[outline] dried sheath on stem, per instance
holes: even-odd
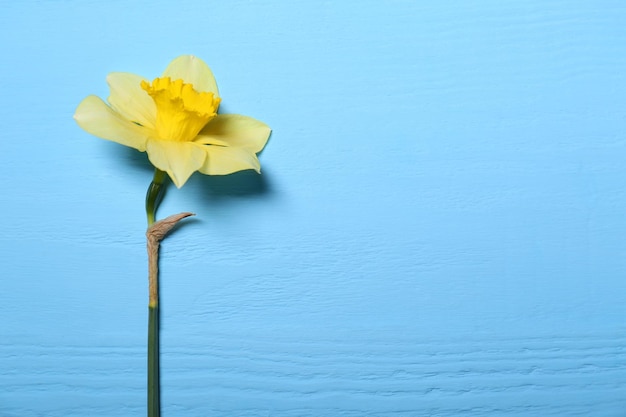
[[[186,212],[170,216],[151,225],[146,232],[149,268],[149,313],[148,346],[148,417],[160,417],[160,387],[159,364],[159,316],[158,265],[159,251],[160,243],[176,224],[182,219],[193,215],[193,213]]]

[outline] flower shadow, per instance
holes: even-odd
[[[130,147],[123,146],[110,142],[103,142],[107,152],[112,154],[106,158],[111,161],[118,161],[120,167],[123,169],[123,167],[132,169],[134,173],[148,173],[151,179],[154,172],[154,166],[149,162],[146,152],[140,152]],[[147,188],[149,182],[146,185]]]
[[[194,174],[184,188],[189,187],[194,195],[200,196],[204,199],[209,200],[211,204],[218,204],[233,200],[247,198],[265,198],[273,194],[270,175],[264,170],[263,174],[259,174],[252,170],[246,170],[233,173],[228,175],[214,176],[209,176]]]
[[[202,205],[227,205],[238,200],[253,198],[269,198],[274,192],[272,186],[271,176],[264,166],[263,173],[259,174],[252,170],[239,171],[228,175],[217,175],[211,176],[194,173],[179,192],[177,198],[187,198],[199,200]],[[119,161],[120,167],[125,167],[144,177],[148,173],[145,186],[147,190],[154,168],[148,159],[146,153],[137,151],[131,148],[116,145],[109,148],[112,154],[110,159]],[[163,198],[167,198],[168,194],[172,195],[176,188],[169,180]],[[189,218],[184,223],[195,222],[194,218]]]

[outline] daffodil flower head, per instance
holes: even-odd
[[[210,175],[224,175],[243,170],[252,169],[260,173],[260,164],[256,154],[262,150],[268,140],[271,130],[267,125],[251,117],[233,114],[217,114],[221,100],[214,77],[209,67],[197,57],[186,55],[177,58],[170,63],[162,75],[151,82],[140,76],[128,73],[110,73],[107,78],[110,89],[108,104],[96,96],[90,95],[82,101],[76,110],[74,117],[81,128],[94,135],[146,152],[151,163],[157,168],[168,173],[175,185],[180,188],[195,171]]]

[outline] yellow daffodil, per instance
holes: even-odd
[[[140,76],[128,73],[110,73],[106,79],[110,89],[108,104],[95,95],[87,96],[77,107],[74,118],[81,128],[94,135],[147,153],[150,161],[158,169],[167,172],[176,186],[181,188],[195,170],[210,175],[223,175],[243,170],[253,169],[260,173],[260,164],[256,155],[265,146],[271,131],[266,124],[247,116],[231,114],[217,114],[220,101],[217,85],[211,70],[201,59],[190,55],[178,57],[171,62],[160,77],[151,82]]]

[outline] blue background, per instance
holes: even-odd
[[[217,179],[196,174],[180,191],[171,186],[159,212],[160,217],[185,210],[198,214],[165,240],[162,250],[162,364],[164,416],[626,416],[626,5],[621,1],[304,1],[23,1],[0,1],[1,152],[0,317],[0,417],[145,416],[145,352],[147,313],[144,194],[153,174],[145,154],[87,135],[71,119],[76,106],[88,93],[107,97],[106,74],[118,70],[156,78],[173,57],[191,52],[212,66],[222,95],[222,112],[251,115],[275,129],[262,157],[263,175],[243,173]]]

